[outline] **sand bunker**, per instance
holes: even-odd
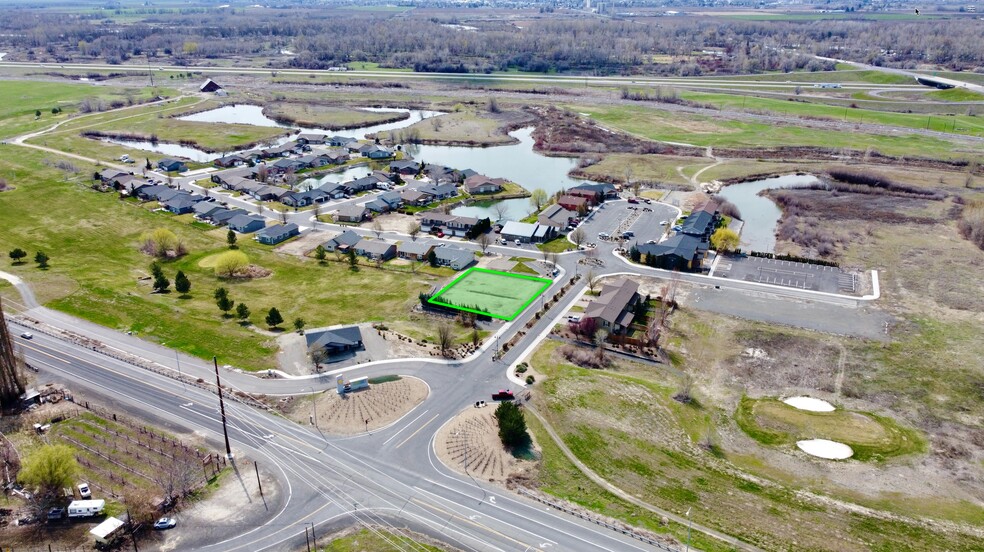
[[[300,423],[309,424],[312,416],[317,415],[317,428],[326,433],[349,435],[365,432],[367,428],[365,421],[369,420],[368,427],[369,431],[383,427],[397,420],[423,401],[427,397],[428,387],[421,379],[403,376],[400,380],[370,385],[368,389],[352,392],[342,396],[338,395],[335,389],[330,389],[318,395],[314,405],[309,401],[296,401],[288,416]]]
[[[834,406],[828,402],[823,400],[805,396],[798,396],[785,399],[783,402],[798,409],[803,410],[817,412],[831,412],[835,410]]]
[[[467,465],[467,473],[477,479],[495,482],[504,482],[511,476],[521,476],[536,468],[537,462],[518,459],[503,448],[498,436],[498,426],[494,416],[495,405],[491,404],[481,408],[472,407],[465,410],[442,428],[435,438],[435,451],[442,462],[450,468],[463,474]],[[535,442],[532,447],[536,450]]]
[[[796,443],[799,448],[808,454],[825,459],[845,459],[849,458],[853,455],[853,451],[850,446],[837,442],[824,439],[813,439],[811,440],[803,440]]]

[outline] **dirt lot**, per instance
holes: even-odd
[[[397,420],[423,401],[429,393],[429,388],[421,379],[410,377],[403,377],[395,381],[373,384],[367,389],[340,395],[334,390],[329,390],[319,394],[313,398],[309,397],[294,401],[287,413],[290,418],[300,423],[309,424],[311,419],[316,415],[318,428],[327,433],[345,435],[356,434],[381,428]]]
[[[518,459],[503,447],[498,436],[498,426],[494,416],[495,404],[491,404],[481,408],[471,407],[463,411],[449,423],[442,428],[435,438],[435,446],[437,455],[446,466],[460,473],[466,473],[478,479],[499,483],[504,483],[511,478],[528,478],[535,475],[537,465],[535,461]],[[537,450],[535,442],[533,448]]]

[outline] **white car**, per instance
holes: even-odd
[[[82,499],[86,499],[91,498],[91,491],[87,483],[81,483],[77,485],[79,494]]]
[[[31,339],[33,338],[33,334],[29,332],[24,332],[19,336],[25,339]]]
[[[159,530],[170,529],[176,527],[176,521],[174,518],[166,517],[162,517],[154,523],[154,528]]]

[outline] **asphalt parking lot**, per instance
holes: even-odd
[[[857,278],[854,274],[845,272],[838,268],[787,261],[750,257],[729,257],[721,258],[713,275],[721,277],[815,291],[831,293],[857,293]]]
[[[634,205],[622,200],[607,202],[595,210],[588,220],[581,224],[586,233],[588,242],[599,242],[599,233],[608,233],[614,242],[624,231],[630,231],[634,233],[633,237],[626,239],[626,248],[634,243],[643,244],[650,240],[659,242],[667,228],[658,224],[664,220],[672,223],[677,214],[677,210],[671,206],[654,202],[650,204],[640,203]]]

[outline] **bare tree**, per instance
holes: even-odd
[[[580,247],[584,242],[586,238],[586,234],[583,228],[578,227],[570,233],[570,238],[572,242],[576,245]]]
[[[308,349],[308,353],[316,373],[321,373],[321,365],[325,363],[328,360],[329,356],[324,347],[313,345]]]
[[[292,167],[287,169],[284,177],[284,181],[288,186],[288,188],[293,192],[295,185],[297,181],[297,175]]]
[[[589,289],[591,293],[594,293],[596,286],[597,288],[599,278],[593,269],[589,269],[586,275],[586,281]]]
[[[502,202],[496,202],[492,204],[491,208],[493,212],[496,216],[496,222],[501,221],[504,217],[507,212],[507,206]]]
[[[692,394],[694,382],[692,375],[688,373],[686,373],[676,394],[672,397],[679,402],[687,404],[691,402],[693,398]]]
[[[170,461],[159,466],[151,476],[161,490],[166,501],[186,496],[194,490],[202,476],[200,464],[195,456],[188,454],[175,454]]]
[[[371,227],[378,240],[380,238],[383,231],[384,231],[383,227],[381,223],[377,218],[373,222]]]
[[[321,213],[322,208],[321,204],[315,203],[312,210],[313,222],[314,227],[317,228],[318,219]]]
[[[447,357],[450,350],[453,345],[453,329],[451,325],[446,322],[441,322],[437,328],[438,345],[439,345],[442,356]]]
[[[278,212],[278,217],[282,224],[287,224],[288,216],[288,211],[285,205],[278,204],[276,208]]]
[[[609,334],[608,330],[600,329],[595,334],[595,338],[597,361],[599,366],[605,366],[605,345]]]
[[[476,239],[484,255],[487,251],[492,242],[492,238],[489,232],[484,232],[478,235]]]
[[[421,226],[419,222],[415,221],[411,221],[408,225],[407,233],[411,238],[414,242],[421,231]]]

